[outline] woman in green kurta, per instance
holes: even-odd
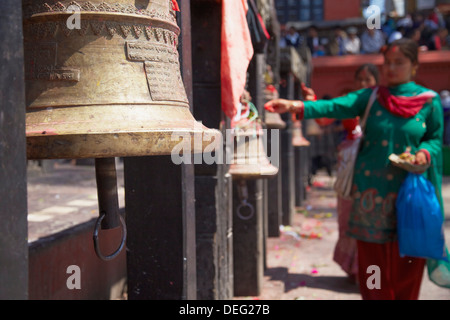
[[[388,87],[379,87],[376,100],[370,111],[365,130],[363,144],[356,160],[352,193],[354,201],[349,223],[349,235],[357,239],[358,245],[360,290],[364,299],[417,299],[425,263],[425,259],[406,257],[400,259],[396,239],[396,218],[395,201],[400,187],[408,172],[391,164],[388,158],[391,153],[401,154],[409,147],[416,156],[416,163],[421,164],[429,162],[431,166],[423,175],[433,183],[442,208],[441,182],[442,178],[442,154],[443,114],[439,96],[434,92],[412,81],[418,66],[418,50],[416,42],[406,39],[401,39],[390,44],[384,54],[383,73],[388,83]],[[266,110],[274,112],[294,112],[306,119],[328,117],[326,118],[347,119],[363,115],[373,88],[368,88],[349,93],[344,96],[328,100],[308,101],[272,100],[265,105]],[[429,278],[439,285],[449,285],[448,270],[443,268],[440,261],[428,260]],[[368,275],[366,267],[376,265],[380,267],[382,283],[380,290],[370,290],[366,285]],[[440,279],[433,279],[435,267],[439,269]]]
[[[350,223],[350,234],[361,240],[380,243],[395,240],[396,228],[394,207],[396,194],[408,172],[390,164],[388,157],[391,153],[399,154],[403,153],[407,147],[411,147],[411,153],[415,154],[419,149],[426,149],[431,153],[440,153],[441,145],[443,114],[438,96],[429,103],[425,104],[418,114],[410,118],[402,118],[394,115],[381,105],[379,101],[375,101],[370,112],[365,131],[365,137],[355,165],[354,184],[352,193],[355,201]],[[305,102],[304,119],[325,117],[341,119],[354,118],[363,114],[372,90],[372,88],[360,90],[332,100],[320,100],[316,102]],[[414,93],[418,94],[429,90],[413,82],[409,82],[389,88],[392,95],[410,96]],[[421,141],[426,133],[429,139]]]

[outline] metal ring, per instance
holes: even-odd
[[[241,202],[237,208],[237,215],[240,219],[244,220],[248,220],[252,218],[254,215],[254,209],[253,205],[244,200],[244,201]],[[243,207],[247,207],[250,208],[250,213],[246,216],[242,215],[241,212],[240,212]]]
[[[94,244],[94,248],[96,253],[99,258],[105,261],[108,261],[113,259],[120,253],[123,248],[124,247],[127,235],[127,232],[124,218],[119,214],[122,230],[122,240],[120,245],[118,249],[113,253],[111,255],[105,256],[102,254],[99,246],[98,235],[102,220],[104,219],[106,213],[102,213],[97,220],[96,223],[93,236]]]

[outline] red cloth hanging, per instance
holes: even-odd
[[[269,32],[268,32],[261,15],[258,12],[257,17],[260,23],[263,30],[264,34],[268,40],[269,39],[271,38]]]
[[[240,97],[244,91],[246,82],[247,70],[254,53],[247,21],[246,16],[248,9],[247,0],[222,0],[222,20],[221,43],[221,87],[222,109],[226,116],[233,119],[236,114],[238,106],[240,102]]]
[[[179,6],[177,2],[177,0],[172,0],[172,9],[175,11],[180,11]]]

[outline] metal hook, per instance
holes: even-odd
[[[254,215],[254,210],[255,212],[253,205],[247,201],[248,199],[248,193],[247,184],[245,180],[240,180],[238,183],[238,194],[241,201],[241,202],[237,208],[237,215],[240,219],[244,220],[248,220],[252,218]],[[242,208],[243,208],[246,207],[250,209],[250,213],[247,215],[243,215],[241,212]]]
[[[240,219],[244,220],[248,220],[251,219],[254,215],[254,209],[253,205],[248,202],[246,201],[248,200],[243,200],[239,205],[237,208],[237,215]],[[244,215],[241,213],[241,209],[245,207],[247,207],[250,209],[250,213],[248,215]]]
[[[105,261],[108,261],[113,259],[120,253],[124,246],[126,241],[127,233],[126,226],[124,218],[120,215],[119,214],[120,223],[121,221],[122,233],[122,240],[120,245],[118,249],[110,255],[106,256],[104,256],[101,252],[99,245],[98,233],[103,219],[105,218],[106,214],[104,211],[99,217],[96,222],[94,231],[93,235],[94,247],[96,253],[99,258]]]

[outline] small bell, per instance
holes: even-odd
[[[282,120],[280,115],[277,113],[267,112],[266,111],[264,115],[265,119],[265,124],[268,129],[283,129],[286,127],[286,123]],[[274,86],[272,85],[267,85],[265,89],[264,90],[264,98],[265,102],[275,99],[279,98],[279,96],[278,92]]]
[[[266,112],[265,115],[265,123],[268,129],[283,129],[286,127],[286,123],[282,120],[280,115],[277,113],[270,112]]]
[[[235,138],[236,145],[234,149],[234,157],[233,161],[230,165],[229,173],[232,175],[233,179],[249,179],[268,178],[278,173],[278,168],[271,164],[265,152],[263,142],[263,131],[260,125],[259,127],[254,128],[239,129],[235,134]]]
[[[309,146],[310,142],[303,136],[302,127],[301,121],[297,120],[294,113],[293,113],[292,118],[292,145],[298,147],[302,147]]]
[[[270,162],[266,154],[263,141],[264,133],[257,110],[253,103],[247,101],[244,106],[240,103],[237,114],[232,124],[233,136],[233,160],[230,166],[229,172],[235,180],[244,179],[251,179],[268,178],[278,173],[278,168]]]

